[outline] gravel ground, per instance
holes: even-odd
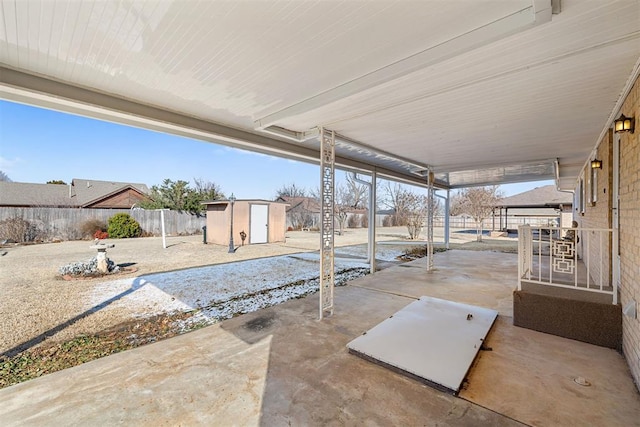
[[[250,275],[229,273],[229,269],[219,269],[215,280],[211,279],[213,272],[205,269],[161,275],[156,273],[306,252],[318,251],[320,240],[318,232],[288,232],[286,242],[239,247],[235,253],[229,254],[226,246],[202,244],[202,236],[180,236],[167,238],[167,249],[162,248],[162,239],[157,237],[132,239],[108,239],[106,243],[114,243],[116,247],[108,250],[108,256],[116,263],[132,271],[104,277],[69,281],[60,278],[58,268],[68,263],[89,260],[96,253],[89,247],[93,242],[82,241],[3,247],[7,254],[0,258],[0,355],[32,340],[31,344],[37,344],[46,338],[47,342],[67,340],[82,334],[92,334],[130,320],[136,316],[145,316],[174,310],[198,308],[200,300],[203,306],[226,293],[232,297],[244,293],[250,294],[257,289],[251,278],[251,265],[245,267]],[[351,230],[336,236],[337,255],[366,256],[367,229]],[[293,265],[298,261],[286,257],[288,261],[276,261],[271,267],[267,259],[262,267],[272,271],[271,278],[278,284],[288,277],[295,282],[301,278],[291,272],[300,268]],[[380,242],[407,239],[406,229],[402,227],[380,228],[376,239]],[[386,261],[391,260],[408,245],[378,245],[377,258]],[[142,282],[154,285],[144,287],[146,291],[122,298],[120,294]],[[472,235],[456,235],[451,242],[460,244],[476,238]],[[171,292],[159,292],[166,289]]]
[[[108,256],[117,264],[136,271],[106,277],[68,281],[60,279],[58,268],[72,262],[87,261],[95,254],[90,241],[77,241],[31,245],[4,246],[1,250],[7,254],[0,257],[0,348],[0,354],[30,340],[41,339],[45,333],[49,340],[57,341],[96,332],[130,319],[131,309],[121,304],[110,304],[109,310],[97,309],[94,295],[97,289],[104,289],[104,283],[122,280],[132,281],[138,277],[160,272],[303,252],[317,251],[320,243],[319,233],[315,232],[289,232],[285,243],[250,245],[238,248],[235,253],[229,254],[228,247],[202,243],[202,236],[180,236],[167,238],[167,249],[162,248],[162,239],[158,237],[131,239],[107,239],[106,243],[114,243],[116,247],[108,250]],[[342,236],[336,236],[336,246],[359,244],[366,242],[366,230],[349,230]],[[379,236],[378,240],[392,240],[406,235],[402,228],[385,229],[385,235]]]

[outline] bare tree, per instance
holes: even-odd
[[[309,192],[305,188],[298,186],[294,182],[284,185],[277,190],[276,193],[275,199],[282,197],[305,197],[309,196]]]
[[[212,200],[220,200],[226,198],[220,186],[212,182],[201,179],[194,178],[194,190],[200,197],[203,201]]]
[[[450,201],[450,215],[455,216],[461,215],[465,213],[465,200],[461,193],[462,192],[456,192],[451,194]]]
[[[402,216],[408,230],[410,239],[414,240],[418,239],[423,229],[430,211],[435,215],[442,211],[441,203],[436,199],[430,204],[428,195],[414,192],[409,190],[405,190],[402,195],[402,204],[404,208]]]
[[[477,237],[477,242],[482,242],[482,233],[484,220],[491,216],[493,209],[498,203],[502,196],[498,189],[498,186],[489,186],[485,187],[472,187],[461,190],[457,195],[460,199],[455,202],[460,204],[456,207],[456,211],[470,215],[476,223]]]
[[[360,183],[355,180],[352,173],[346,172],[346,181],[344,188],[345,193],[343,203],[355,209],[365,209],[368,203],[368,190],[366,185]]]
[[[2,171],[0,171],[0,182],[12,182],[12,181],[7,175],[7,174]]]
[[[405,191],[402,196],[404,200],[403,202],[405,209],[403,213],[404,220],[406,224],[410,239],[414,240],[418,239],[424,226],[429,209],[429,204],[428,197],[425,195],[417,194],[410,191]]]
[[[308,229],[317,227],[319,219],[319,213],[320,207],[319,203],[320,197],[318,188],[314,190],[309,190],[298,186],[294,183],[283,186],[276,191],[275,200],[282,199],[290,204],[287,210],[287,216],[288,222],[294,230]]]
[[[399,226],[406,225],[406,216],[408,199],[406,196],[407,190],[401,184],[394,182],[386,181],[381,187],[382,192],[380,200],[381,204],[394,211],[391,224],[393,226]]]
[[[312,228],[317,227],[319,219],[319,213],[320,207],[316,200],[310,197],[306,197],[288,201],[290,205],[287,209],[287,218],[291,227],[295,230],[309,229]],[[284,198],[288,200],[286,196]]]

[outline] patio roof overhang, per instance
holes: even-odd
[[[438,186],[448,188],[555,178],[560,188],[571,189],[596,143],[607,130],[640,67],[640,4],[636,1],[531,0],[459,2],[187,2],[172,0],[161,2],[30,2],[1,3],[0,60],[0,98],[315,163],[319,156],[318,127],[337,131],[337,165],[354,170],[374,170],[381,175],[424,186],[428,169],[435,172]]]

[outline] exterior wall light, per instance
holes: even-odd
[[[591,168],[594,169],[602,169],[602,160],[597,159],[593,159],[591,162]]]
[[[635,119],[634,117],[626,117],[622,113],[619,118],[615,120],[614,125],[614,129],[615,133],[627,132],[634,133],[634,129]]]

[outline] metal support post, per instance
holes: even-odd
[[[234,203],[236,199],[233,192],[229,198],[230,206],[230,231],[229,246],[228,253],[235,253],[235,248],[233,236],[234,214]]]
[[[165,209],[160,209],[161,223],[162,240],[163,248],[167,248],[166,240],[165,223],[165,217],[164,213]]]
[[[353,179],[357,182],[367,186],[369,190],[368,222],[368,232],[367,261],[370,265],[370,273],[372,274],[376,272],[375,257],[376,253],[375,230],[375,226],[376,214],[375,210],[376,202],[376,172],[372,170],[371,183],[358,178],[358,173],[352,172]]]
[[[433,222],[435,206],[435,200],[434,196],[435,192],[433,184],[434,180],[434,175],[432,171],[429,171],[428,178],[428,199],[427,234],[427,271],[429,272],[433,271],[433,226]]]
[[[376,211],[377,199],[376,195],[377,189],[376,183],[377,179],[377,175],[375,171],[372,170],[369,203],[369,220],[368,224],[369,228],[368,232],[370,265],[370,273],[372,274],[376,272],[376,240],[375,238],[376,234]]]
[[[445,205],[445,210],[444,237],[445,248],[448,249],[450,248],[450,190],[447,190],[446,194]]]
[[[321,186],[321,236],[320,259],[320,296],[319,319],[321,320],[327,312],[330,316],[333,312],[333,296],[335,279],[334,274],[334,219],[335,207],[334,203],[335,191],[335,132],[326,130],[321,127],[320,134],[321,151],[320,156]]]

